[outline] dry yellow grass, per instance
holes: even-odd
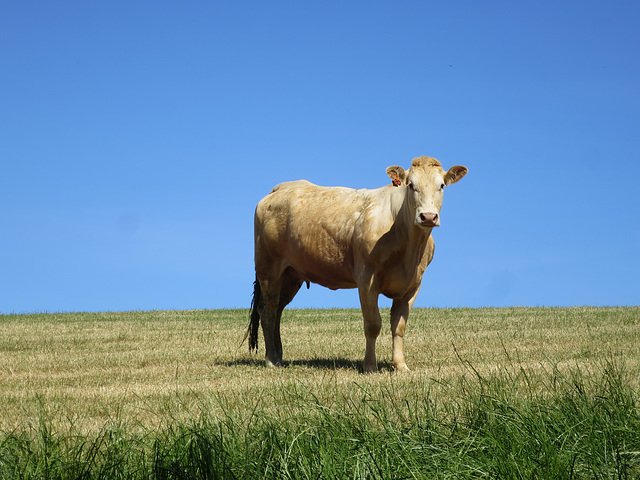
[[[520,389],[518,382],[528,382],[527,388],[543,388],[544,372],[552,368],[579,369],[587,374],[599,374],[605,360],[621,360],[632,373],[631,378],[640,379],[640,307],[620,308],[575,308],[439,309],[414,309],[405,341],[405,350],[412,373],[400,374],[390,371],[391,341],[387,326],[377,343],[380,373],[366,376],[359,374],[364,348],[360,310],[285,310],[282,331],[285,360],[290,362],[289,368],[269,369],[262,367],[263,348],[253,356],[240,344],[248,318],[248,310],[183,311],[22,315],[0,315],[0,429],[8,430],[36,423],[45,416],[58,428],[93,432],[112,420],[130,427],[152,428],[175,420],[193,417],[203,407],[217,409],[220,416],[229,408],[249,417],[257,406],[275,412],[289,408],[280,392],[300,391],[300,395],[331,406],[362,394],[373,388],[407,401],[424,397],[426,390],[441,396],[448,394],[446,385],[468,375],[506,372]]]

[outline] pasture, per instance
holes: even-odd
[[[398,374],[391,369],[391,337],[387,323],[378,341],[379,373],[361,375],[364,339],[360,310],[285,310],[282,331],[286,368],[264,368],[262,338],[257,356],[249,353],[247,345],[240,346],[248,320],[248,310],[179,311],[0,315],[0,478],[640,478],[640,307],[616,308],[413,309],[405,338],[405,352],[411,372]]]

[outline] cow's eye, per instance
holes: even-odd
[[[443,182],[440,187],[441,191],[442,190],[445,188],[445,184]]]
[[[415,189],[415,188],[412,182],[409,182],[408,184],[408,188],[412,190],[413,192]]]

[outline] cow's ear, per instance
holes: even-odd
[[[392,184],[395,186],[400,186],[404,182],[406,175],[405,171],[402,167],[398,166],[391,166],[386,169],[388,175],[392,180]]]
[[[445,175],[444,180],[446,185],[454,184],[467,174],[468,170],[467,167],[463,166],[456,165],[456,166],[451,167]]]

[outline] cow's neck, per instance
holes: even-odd
[[[419,261],[423,254],[427,245],[428,238],[431,234],[432,228],[427,229],[420,227],[415,224],[415,211],[410,207],[407,197],[406,187],[401,187],[403,190],[398,189],[397,193],[402,195],[397,199],[400,206],[395,217],[394,228],[401,240],[399,243],[405,251],[405,259],[411,261]]]

